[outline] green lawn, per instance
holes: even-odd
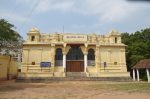
[[[150,92],[150,83],[113,83],[111,84],[100,84],[90,85],[91,87],[104,89],[111,90],[118,90],[119,92],[119,90],[123,91],[134,92]]]

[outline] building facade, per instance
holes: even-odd
[[[112,31],[106,35],[88,34],[80,34],[64,33],[42,34],[38,29],[34,28],[32,28],[27,34],[28,37],[23,46],[22,60],[21,73],[19,73],[19,77],[66,77],[66,72],[83,72],[85,73],[87,77],[129,77],[129,73],[127,71],[125,53],[125,46],[121,41],[121,36],[118,32],[114,30]]]

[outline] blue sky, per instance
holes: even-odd
[[[16,26],[16,30],[25,38],[26,38],[26,34],[29,30],[29,29],[33,27],[37,27],[43,33],[63,32],[63,25],[64,27],[64,32],[67,33],[89,33],[106,34],[113,29],[115,29],[119,31],[120,32],[130,32],[128,33],[134,32],[141,29],[150,27],[150,3],[148,2],[130,2],[126,0],[8,0],[0,0],[0,18],[4,18]]]

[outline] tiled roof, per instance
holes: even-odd
[[[132,67],[134,68],[138,68],[136,69],[140,68],[138,69],[150,68],[150,59],[143,59],[145,60],[141,60],[134,66]]]

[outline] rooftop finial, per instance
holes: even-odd
[[[29,31],[29,33],[40,33],[40,30],[39,29],[34,27],[35,28],[31,28]]]

